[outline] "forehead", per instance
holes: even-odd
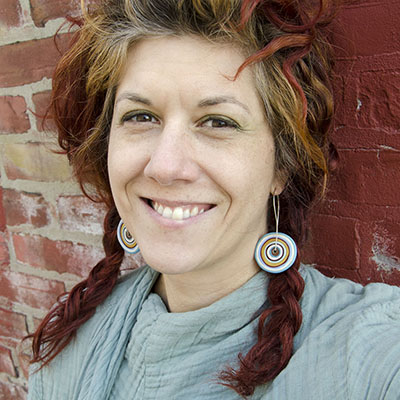
[[[189,90],[197,91],[214,87],[220,90],[228,90],[245,91],[252,95],[256,93],[255,83],[253,72],[249,67],[244,70],[235,81],[234,77],[238,69],[244,61],[245,57],[239,47],[233,43],[215,43],[196,36],[182,36],[176,37],[169,36],[143,39],[136,43],[129,51],[125,66],[122,72],[118,90],[124,89],[128,86],[133,86],[145,89],[157,85],[172,83],[181,84]]]

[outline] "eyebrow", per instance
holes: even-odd
[[[138,93],[130,92],[124,92],[120,95],[119,95],[115,102],[115,104],[117,104],[121,101],[124,100],[128,100],[134,102],[143,104],[149,106],[153,105],[152,104],[150,100],[137,94]]]
[[[243,103],[238,100],[234,97],[230,96],[217,96],[215,97],[207,98],[199,102],[198,105],[200,107],[205,107],[217,105],[225,103],[228,103],[237,105],[244,109],[246,112],[250,114],[250,111],[248,107]]]

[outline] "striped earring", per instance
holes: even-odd
[[[290,268],[294,263],[297,257],[297,247],[293,239],[286,234],[278,232],[279,218],[279,213],[280,209],[279,204],[279,196],[273,195],[273,206],[276,225],[276,232],[266,234],[260,238],[256,246],[255,253],[255,259],[260,268],[267,272],[275,274],[283,272]]]
[[[117,237],[120,244],[123,249],[128,253],[135,254],[139,252],[139,248],[135,240],[131,235],[126,226],[123,222],[124,221],[120,220],[117,230]]]

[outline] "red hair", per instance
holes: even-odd
[[[92,16],[85,15],[87,20],[75,35],[70,51],[63,57],[54,74],[52,97],[49,115],[56,123],[60,146],[68,156],[84,193],[94,200],[104,202],[109,209],[104,222],[103,246],[106,255],[92,270],[87,278],[74,287],[69,293],[59,297],[57,303],[40,324],[33,336],[33,362],[49,363],[70,341],[78,328],[94,314],[96,307],[106,299],[116,284],[124,252],[115,238],[119,217],[112,198],[107,171],[107,144],[115,92],[120,71],[130,45],[141,37],[164,34],[196,34],[217,40],[228,38],[254,50],[239,69],[238,74],[249,65],[259,66],[259,81],[268,80],[268,91],[259,90],[266,106],[267,116],[276,141],[278,167],[287,177],[287,185],[281,196],[280,230],[290,235],[300,244],[304,238],[306,216],[311,204],[323,191],[327,174],[327,161],[336,155],[327,138],[333,115],[333,108],[329,77],[329,49],[318,31],[333,18],[336,0],[315,1],[285,0],[218,0],[200,1],[153,0],[148,2],[109,0]],[[237,371],[229,367],[219,375],[222,383],[244,397],[251,395],[257,386],[274,379],[288,363],[292,354],[294,337],[301,326],[302,316],[299,302],[304,289],[304,281],[299,274],[299,256],[293,267],[284,273],[271,276],[268,288],[269,305],[260,315],[258,330],[258,340],[246,355],[239,354],[239,366]],[[273,218],[270,206],[268,223],[272,229]],[[95,189],[95,196],[86,190],[86,184]],[[139,33],[134,38],[133,25]],[[139,18],[128,19],[137,13]],[[158,28],[152,31],[151,23]]]

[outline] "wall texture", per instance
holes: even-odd
[[[79,0],[0,0],[0,316],[0,400],[26,398],[26,368],[22,354],[25,350],[20,343],[22,337],[32,331],[58,294],[72,287],[101,256],[101,230],[103,210],[82,197],[77,186],[71,179],[71,171],[64,157],[50,152],[55,146],[52,136],[44,132],[37,117],[45,109],[51,84],[51,74],[59,55],[53,36],[62,23],[64,15],[77,13]],[[310,241],[304,253],[305,260],[315,264],[328,275],[346,277],[363,282],[381,281],[400,285],[400,32],[398,25],[400,10],[398,0],[364,0],[345,7],[334,27],[334,41],[337,51],[336,79],[337,115],[333,139],[339,150],[340,162],[325,203],[313,214]],[[69,38],[66,29],[62,29],[57,44],[61,50]]]

